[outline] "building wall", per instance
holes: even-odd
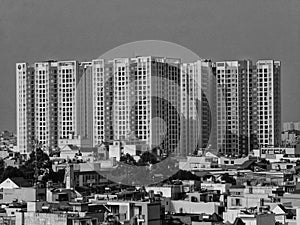
[[[51,147],[55,148],[57,145],[57,128],[54,127],[58,124],[54,122],[57,120],[57,100],[56,96],[57,94],[54,82],[55,82],[55,77],[57,70],[51,68],[51,62],[39,62],[34,64],[34,68],[35,76],[34,80],[35,86],[34,92],[35,94],[34,99],[35,103],[34,120],[34,129],[35,133],[34,137],[40,145],[47,147]],[[50,124],[51,120],[53,123]]]
[[[284,122],[283,125],[283,131],[285,132],[286,131],[290,131],[295,129],[294,122]]]
[[[59,139],[66,139],[70,138],[70,135],[77,136],[78,134],[77,125],[78,125],[76,120],[77,116],[76,91],[76,87],[79,79],[78,70],[78,63],[75,61],[66,61],[64,62],[62,61],[58,63],[58,103],[59,107],[58,111]]]
[[[213,202],[205,202],[207,203],[201,202],[192,202],[180,200],[176,200],[178,201],[171,201],[170,211],[176,213],[181,213],[199,214],[204,213],[208,214],[219,213],[218,210],[219,203]]]
[[[91,73],[84,72],[91,63],[81,63],[80,67],[77,61],[46,61],[44,62],[36,62],[32,65],[21,63],[16,63],[17,89],[17,121],[18,145],[21,153],[27,153],[31,152],[37,142],[42,147],[54,149],[58,147],[58,140],[72,138],[76,136],[80,138],[84,141],[88,140],[88,146],[91,146],[92,126],[92,102]]]
[[[228,222],[227,221],[231,223],[234,223],[235,219],[237,218],[239,213],[240,213],[240,209],[228,209],[227,211],[223,213],[223,216],[224,222]]]
[[[181,92],[181,121],[182,121],[180,126],[181,130],[181,147],[182,155],[189,155],[193,153],[200,148],[202,140],[201,139],[201,108],[200,106],[202,101],[201,90],[201,71],[202,63],[200,60],[194,63],[186,63],[181,66],[181,86],[180,84]]]
[[[216,63],[217,83],[217,121],[218,137],[217,135],[218,145],[217,147],[220,153],[235,155],[247,154],[250,149],[250,139],[249,108],[250,104],[248,84],[249,86],[249,78],[252,73],[250,61],[225,61]]]
[[[24,202],[31,201],[36,201],[37,199],[37,194],[35,189],[33,188],[16,188],[12,189],[2,189],[2,191],[1,193],[3,198],[1,200],[0,198],[0,202],[5,203],[10,203],[16,200],[21,201],[26,201]]]
[[[169,154],[173,153],[180,154],[180,89],[180,59],[165,58],[157,57],[150,57],[149,60],[151,64],[151,86],[149,99],[150,101],[149,109],[151,113],[150,116],[150,125],[151,129],[150,134],[150,147],[152,148],[158,146],[162,149],[163,153]]]
[[[16,225],[33,225],[31,224],[38,225],[53,225],[51,224],[60,225],[67,225],[67,215],[65,214],[44,213],[26,212],[22,213],[25,215],[21,216],[23,215],[22,214],[20,211],[19,213],[17,213]],[[23,216],[23,220],[22,219],[22,218]]]
[[[111,61],[106,61],[102,59],[92,60],[92,76],[93,108],[93,146],[100,145],[104,141],[109,141],[113,140],[114,129],[113,126],[113,113],[114,87],[113,64]]]
[[[104,141],[136,139],[146,143],[150,149],[158,146],[166,153],[174,152],[180,155],[188,155],[202,148],[210,148],[214,146],[213,142],[217,139],[219,152],[236,155],[246,154],[259,143],[261,145],[278,145],[280,138],[280,119],[281,115],[280,106],[280,62],[272,60],[259,60],[254,67],[249,60],[216,62],[216,66],[208,60],[200,60],[193,63],[181,63],[180,59],[176,59],[148,56],[131,58],[117,58],[110,61],[98,59],[91,62],[59,61],[37,62],[30,66],[25,63],[16,63],[17,91],[17,122],[18,146],[22,153],[32,150],[35,138],[46,147],[56,148],[60,139],[79,138],[90,146],[100,145]],[[214,129],[218,134],[215,138]]]
[[[92,62],[80,62],[78,71],[79,75],[79,78],[76,89],[77,89],[76,97],[78,118],[76,118],[77,121],[78,133],[82,143],[85,143],[85,146],[91,147],[93,144],[93,139],[92,141],[93,135],[93,100],[92,77]]]
[[[258,131],[257,135],[259,144],[261,146],[276,146],[280,145],[281,141],[281,118],[280,83],[280,68],[281,66],[279,61],[269,60],[260,60],[256,62],[257,80],[257,85],[258,91],[257,104],[258,126]]]
[[[144,224],[151,225],[160,225],[162,223],[161,216],[161,204],[159,203],[155,204],[149,204],[145,205],[142,209],[142,215],[145,215],[145,219],[146,223]]]
[[[10,189],[19,188],[19,186],[14,183],[11,179],[7,178],[7,179],[3,181],[0,185],[0,189]]]
[[[216,123],[215,118],[215,74],[214,65],[208,60],[199,60],[192,63],[184,63],[181,65],[180,88],[181,95],[180,104],[181,122],[180,126],[181,132],[181,149],[183,155],[189,155],[193,153],[197,150],[208,148],[216,148],[215,137],[215,127]]]
[[[232,184],[227,183],[225,184],[209,183],[201,183],[201,187],[207,189],[207,190],[220,191],[221,195],[222,193],[226,193],[229,189],[231,185]]]
[[[247,224],[245,225],[253,225],[251,224],[262,225],[268,224],[272,225],[275,224],[275,214],[260,214],[256,216],[256,219],[255,217],[253,221],[252,217],[251,219],[246,217],[244,218],[242,217],[243,222]],[[256,220],[256,224],[255,222]]]
[[[19,151],[19,152],[23,153],[27,152],[27,110],[26,112],[27,106],[27,91],[26,93],[27,87],[27,64],[25,63],[17,63],[16,66],[16,83],[17,89],[16,87],[17,107],[17,143]]]

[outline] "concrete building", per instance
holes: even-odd
[[[91,78],[91,74],[88,69],[91,63],[80,63],[80,64],[76,61],[59,61],[58,64],[58,107],[59,105],[58,114],[58,121],[59,139],[79,139],[83,141],[87,139],[88,143],[87,146],[92,146],[92,133],[91,129],[92,119],[92,109]]]
[[[248,59],[243,61],[225,61],[216,63],[217,77],[217,97],[218,149],[221,153],[235,155],[248,154],[249,151],[260,146],[278,146],[282,143],[280,134],[281,128],[281,114],[280,71],[281,65],[279,61],[269,60],[258,60],[254,66]]]
[[[47,149],[54,149],[59,147],[59,140],[79,138],[83,140],[88,139],[91,147],[91,125],[92,121],[90,118],[92,114],[91,101],[91,73],[86,73],[86,69],[91,65],[88,63],[79,63],[75,61],[47,61],[43,62],[37,62],[32,65],[25,63],[16,63],[17,89],[17,131],[19,152],[23,154],[27,154],[31,152],[36,144]]]
[[[209,191],[216,191],[222,194],[227,193],[228,193],[229,189],[230,188],[232,184],[228,183],[221,184],[221,183],[204,182],[201,183],[201,188],[205,189]]]
[[[179,119],[180,93],[179,89],[180,67],[180,60],[154,57],[150,57],[125,58],[113,59],[113,76],[114,92],[113,117],[114,139],[122,141],[127,140],[133,136],[139,140],[146,143],[150,149],[159,146],[167,153],[176,152],[178,148],[179,132]],[[156,117],[161,119],[152,119]]]
[[[193,154],[196,150],[204,149],[210,147],[216,147],[215,138],[215,103],[214,99],[215,95],[215,72],[213,63],[208,60],[199,60],[192,63],[183,63],[181,67],[180,91],[181,95],[180,103],[181,123],[180,127],[181,131],[181,137],[180,141],[181,154],[185,156]]]
[[[295,126],[294,122],[284,122],[283,125],[283,130],[284,132],[287,131],[295,130]]]
[[[145,187],[146,191],[149,192],[153,192],[154,194],[158,194],[164,197],[172,199],[180,199],[184,193],[184,190],[182,185],[165,185],[161,186],[151,186]]]
[[[250,128],[249,111],[250,107],[249,90],[249,80],[252,75],[252,62],[245,60],[243,61],[225,61],[216,63],[217,85],[216,89],[217,91],[217,133],[218,151],[224,154],[237,155],[247,154],[250,150]]]
[[[258,127],[257,134],[258,142],[260,146],[271,146],[276,147],[280,146],[281,142],[281,82],[281,64],[279,61],[269,60],[260,60],[256,62],[257,80],[257,117]]]
[[[300,143],[300,131],[296,130],[292,130],[290,131],[285,131],[281,133],[281,135],[282,145],[287,147],[290,146],[294,146]]]
[[[287,159],[291,161],[296,161],[299,159],[300,151],[300,146],[299,144],[294,147],[265,147],[258,149],[254,149],[253,151],[253,155],[255,156],[269,160],[271,162],[276,162],[281,160],[282,159]]]
[[[34,116],[34,139],[38,141],[40,145],[51,148],[57,147],[58,136],[57,121],[58,117],[57,115],[58,111],[57,90],[58,86],[57,79],[58,72],[57,67],[57,62],[50,62],[40,62],[34,63],[34,94],[34,101],[35,107],[31,109]]]
[[[150,148],[159,147],[166,154],[172,153],[185,156],[200,150],[217,148],[221,154],[238,155],[246,154],[258,146],[279,146],[280,139],[280,62],[272,60],[259,60],[254,67],[250,60],[228,61],[219,62],[215,64],[208,60],[201,60],[191,63],[182,63],[180,59],[146,56],[140,56],[131,58],[117,58],[109,60],[97,59],[90,62],[64,61],[53,61],[37,62],[32,65],[21,63],[16,63],[17,91],[17,122],[18,144],[19,151],[23,154],[31,151],[36,143],[46,148],[54,149],[73,142],[85,147],[98,146],[105,142],[118,141],[138,140]]]
[[[43,186],[39,184],[35,186],[34,186],[22,177],[18,177],[16,178],[8,178],[1,183],[0,186],[0,203],[10,203],[15,201],[19,202],[26,201],[24,202],[31,201],[46,200],[46,190]]]
[[[118,58],[110,60],[98,59],[92,61],[93,99],[93,146],[99,145],[105,141],[115,141],[113,140],[126,141],[133,138],[144,143],[149,149],[159,145],[163,149],[167,152],[175,152],[177,148],[179,137],[179,126],[180,94],[179,88],[180,80],[180,60],[146,56],[148,57],[124,58]],[[156,116],[161,119],[153,120]]]
[[[268,203],[274,202],[275,197],[277,197],[273,192],[275,189],[271,186],[250,186],[234,185],[236,186],[231,186],[229,190],[229,195],[227,198],[227,205],[228,209],[241,209],[254,207],[259,206],[263,206],[268,205]]]
[[[295,122],[294,125],[294,129],[300,131],[300,122]]]
[[[218,163],[219,159],[218,157],[210,156],[189,156],[185,159],[183,159],[179,161],[179,168],[183,170],[190,171],[201,170],[206,169],[217,168],[219,167]]]
[[[110,169],[114,166],[115,166],[115,162],[111,160],[103,160],[105,161],[101,161],[82,163],[73,163],[69,164],[69,163],[61,165],[56,165],[54,169],[54,171],[56,171],[60,169],[65,169],[65,176],[66,188],[72,188],[86,186],[90,186],[94,185],[94,186],[112,183],[102,174],[106,171]]]
[[[228,222],[233,223],[237,219],[235,218],[240,218],[245,224],[246,225],[262,225],[266,224],[271,225],[275,225],[275,214],[273,213],[262,213],[252,212],[249,210],[245,211],[247,212],[242,212],[238,209],[230,209],[223,213],[224,222]]]
[[[34,113],[27,112],[30,111],[35,107],[34,102],[34,70],[29,67],[27,63],[16,63],[16,83],[17,89],[16,87],[17,117],[17,144],[20,153],[26,153],[28,148],[32,148],[34,136],[33,130],[34,132]]]
[[[106,61],[103,59],[92,60],[92,81],[93,101],[93,146],[100,145],[102,142],[114,140],[113,114],[114,90],[113,61]]]
[[[169,204],[168,208],[165,204],[166,211],[172,213],[180,213],[195,214],[199,214],[203,213],[207,214],[211,214],[215,213],[220,214],[224,211],[224,207],[221,202],[194,202],[183,200],[173,200],[168,203]]]

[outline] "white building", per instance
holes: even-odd
[[[250,137],[251,133],[250,131],[249,110],[250,106],[249,93],[249,80],[252,74],[252,63],[247,60],[242,61],[225,61],[216,63],[217,89],[217,137],[218,149],[221,153],[234,155],[247,154],[250,149]]]
[[[21,63],[16,63],[17,89],[17,122],[18,148],[21,153],[28,153],[32,151],[35,143],[46,148],[56,148],[59,144],[59,140],[66,139],[72,139],[75,137],[85,139],[91,138],[90,124],[92,123],[91,116],[91,104],[88,100],[91,96],[91,89],[88,84],[92,84],[85,70],[88,63],[79,63],[75,61],[47,61],[43,62],[37,62],[32,65]]]
[[[206,148],[209,146],[215,146],[214,141],[214,131],[213,129],[215,124],[214,111],[214,106],[215,102],[213,99],[215,91],[214,88],[214,82],[215,82],[213,69],[214,65],[208,60],[199,60],[192,63],[184,63],[181,65],[180,92],[181,92],[180,101],[181,124],[180,127],[181,131],[180,146],[182,155],[190,155],[201,148]]]
[[[27,71],[27,64],[25,63],[17,63],[16,66],[16,83],[17,89],[16,87],[17,107],[17,144],[20,153],[25,153],[27,149],[28,143],[28,138],[27,140],[28,132],[27,134],[28,131],[27,126],[28,128],[27,111],[28,104],[27,99],[27,82],[28,78]]]
[[[228,209],[227,211],[223,213],[223,218],[225,223],[226,222],[234,223],[234,222],[237,217],[241,219],[245,224],[246,225],[267,225],[265,224],[275,225],[275,214],[273,213],[244,213],[242,212],[238,209]]]
[[[280,84],[281,86],[280,75],[281,65],[279,61],[269,60],[260,60],[256,62],[257,80],[257,118],[258,124],[257,134],[258,142],[260,146],[279,146],[281,143],[281,101]]]

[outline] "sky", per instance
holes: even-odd
[[[81,61],[94,59],[111,49],[125,43],[142,40],[162,40],[176,43],[190,49],[202,58],[208,58],[214,61],[237,59],[276,59],[282,62],[281,88],[282,92],[282,121],[300,121],[300,18],[300,0],[294,0],[50,0],[1,0],[0,17],[0,130],[16,131],[16,95],[15,62],[32,62],[52,59],[63,60],[75,59]]]

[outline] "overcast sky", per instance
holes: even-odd
[[[52,59],[67,59],[90,60],[119,45],[129,42],[147,39],[162,40],[177,43],[190,49],[202,58],[209,58],[214,60],[233,59],[276,59],[282,61],[282,121],[300,121],[300,0],[146,0],[14,0],[1,0],[0,11],[0,100],[1,104],[0,113],[0,130],[8,129],[15,132],[16,120],[15,81],[15,62],[31,62]]]

